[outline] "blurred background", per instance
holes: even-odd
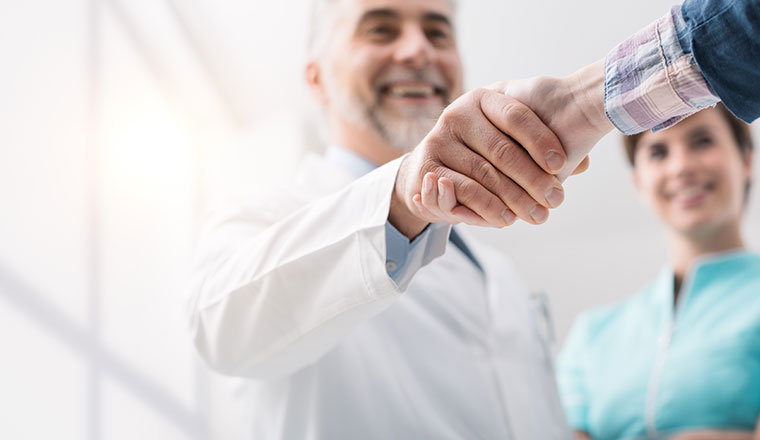
[[[27,0],[0,4],[0,367],[0,439],[247,439],[244,383],[209,373],[193,353],[186,328],[184,299],[196,235],[208,211],[224,201],[241,196],[258,184],[287,178],[303,151],[320,151],[323,141],[302,77],[309,0],[270,2],[255,0],[68,0]],[[531,289],[548,294],[560,345],[576,315],[583,309],[624,299],[655,275],[666,259],[657,222],[638,202],[616,133],[610,135],[593,151],[590,171],[566,183],[566,203],[540,228],[521,224],[499,231],[475,230],[478,237],[493,243],[514,260]],[[540,75],[564,75],[605,55],[615,44],[667,11],[673,0],[607,1],[517,0],[468,0],[459,2],[459,39],[469,88],[504,79]],[[745,225],[749,248],[760,250],[760,191],[753,192]]]

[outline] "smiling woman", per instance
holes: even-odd
[[[760,257],[745,250],[740,228],[751,176],[752,143],[747,126],[719,104],[717,108],[703,110],[665,131],[643,133],[625,139],[626,152],[633,169],[633,180],[642,199],[652,208],[666,227],[672,267],[664,269],[659,278],[641,293],[623,304],[586,313],[576,322],[561,357],[558,373],[561,391],[571,422],[583,438],[604,439],[678,435],[678,439],[751,439],[760,413],[760,349],[755,341],[760,340]]]

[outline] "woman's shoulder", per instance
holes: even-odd
[[[657,286],[662,282],[659,278],[649,283],[632,296],[618,302],[602,306],[593,307],[582,312],[576,319],[571,332],[582,334],[587,342],[618,327],[626,327],[627,323],[639,320],[643,314],[649,314],[657,304]]]

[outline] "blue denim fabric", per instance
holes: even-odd
[[[681,7],[684,28],[679,29],[679,42],[685,51],[692,54],[700,70],[711,88],[721,99],[727,108],[744,121],[750,122],[760,117],[760,0],[686,0]]]

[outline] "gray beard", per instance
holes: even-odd
[[[410,151],[423,140],[423,139],[432,129],[435,125],[438,117],[442,111],[442,108],[431,111],[418,111],[408,115],[400,116],[391,116],[378,107],[378,104],[365,109],[365,119],[384,141],[397,150],[405,153]]]
[[[379,100],[373,103],[366,103],[349,94],[342,88],[333,83],[330,76],[325,76],[327,93],[331,96],[331,100],[342,115],[348,120],[364,128],[374,131],[387,144],[400,152],[405,153],[410,151],[423,140],[426,135],[431,131],[444,108],[449,103],[445,102],[440,108],[422,109],[410,109],[406,114],[392,115],[382,109]]]

